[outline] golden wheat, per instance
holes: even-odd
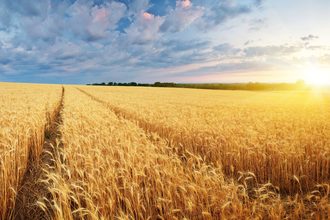
[[[12,214],[15,203],[15,195],[18,190],[20,182],[26,170],[29,158],[33,160],[37,159],[40,154],[44,138],[44,130],[47,123],[47,113],[51,112],[59,98],[60,92],[60,86],[17,84],[1,83],[0,86],[0,171],[0,219],[8,219]]]
[[[33,205],[37,206],[46,213],[43,217],[55,219],[283,219],[328,219],[330,212],[329,162],[330,158],[330,97],[329,93],[297,92],[244,92],[179,89],[65,86],[64,103],[61,107],[61,118],[56,126],[60,133],[52,156],[56,163],[54,168],[47,169],[52,163],[46,164],[42,181],[47,186],[50,197],[39,196]],[[42,150],[45,127],[60,98],[60,86],[1,84],[0,128],[1,183],[1,219],[10,218],[15,201],[15,196],[29,161],[29,155],[38,158]]]
[[[226,175],[237,177],[241,171],[254,173],[260,183],[270,182],[281,189],[285,193],[293,193],[312,190],[317,183],[329,182],[330,175],[330,93],[315,94],[311,92],[251,92],[229,91],[216,91],[185,89],[126,88],[88,87],[83,90],[98,100],[104,103],[118,114],[138,122],[141,127],[148,131],[156,132],[180,149],[188,150],[199,155],[212,164],[221,164]],[[299,178],[299,184],[295,181]]]
[[[148,137],[146,133],[132,122],[118,117],[99,103],[95,102],[74,89],[69,89],[66,95],[63,114],[64,122],[62,129],[62,138],[64,146],[63,153],[67,159],[65,176],[69,176],[68,180],[62,181],[70,186],[64,188],[70,189],[67,193],[75,195],[76,207],[73,213],[84,213],[90,217],[94,216],[98,218],[113,219],[119,216],[132,219],[143,219],[161,217],[165,218],[176,217],[190,217],[217,214],[218,204],[225,204],[226,194],[222,187],[224,181],[221,171],[208,166],[198,157],[192,157],[187,161],[183,162],[179,157],[170,150],[165,141],[157,136]],[[61,205],[61,200],[56,202]]]
[[[146,93],[146,99],[137,99],[129,101],[140,90],[120,88],[121,99],[128,102],[118,107],[114,97],[109,95],[114,90],[107,88],[91,88],[82,87],[77,90],[71,88],[67,90],[63,114],[64,122],[62,127],[63,157],[67,159],[58,163],[62,174],[53,176],[54,185],[50,188],[58,211],[54,214],[56,219],[72,219],[76,218],[99,219],[156,219],[201,219],[254,218],[261,219],[267,217],[272,219],[313,217],[326,218],[329,212],[329,181],[325,180],[325,184],[316,185],[314,191],[303,194],[291,195],[280,193],[277,186],[270,183],[260,184],[259,173],[248,172],[245,166],[261,165],[257,155],[251,150],[250,157],[243,156],[247,161],[239,166],[237,162],[231,162],[232,169],[243,169],[237,173],[237,178],[231,178],[222,173],[224,160],[215,161],[216,158],[225,159],[215,155],[211,161],[210,156],[217,153],[241,158],[239,150],[221,147],[207,154],[207,148],[213,149],[211,143],[221,140],[211,133],[206,137],[210,139],[205,146],[194,146],[194,133],[187,137],[181,132],[179,137],[175,132],[181,124],[180,120],[184,121],[189,132],[197,132],[190,127],[190,119],[199,120],[177,110],[181,108],[180,98],[174,98],[170,90],[160,91],[178,101],[171,104],[176,108],[165,109],[151,93]],[[245,105],[244,101],[236,103],[237,107],[244,106],[242,110],[257,114],[271,114],[272,110],[276,113],[275,109],[269,108],[262,103]],[[241,141],[240,135],[245,133],[247,124],[242,124],[240,133],[224,133],[226,144],[236,146],[234,140]],[[263,93],[259,95],[273,99],[288,96],[309,96],[308,94],[276,93]],[[235,118],[229,114],[237,114],[233,108],[228,108],[227,117],[221,115],[213,116],[204,113],[206,118],[221,121],[220,117]],[[208,130],[212,131],[212,123],[202,124],[203,120],[193,124],[195,129],[204,129],[206,135]],[[190,94],[193,100],[195,90],[175,90],[176,94],[182,92],[186,101]],[[178,114],[179,120],[169,124],[161,123],[167,113],[165,122],[172,119],[168,116]],[[254,121],[245,118],[252,115],[245,113],[232,124],[239,121],[252,123]],[[190,111],[208,111],[204,108],[195,107],[183,102]],[[305,187],[297,176],[293,176],[294,184],[300,185],[301,191]],[[153,113],[153,124],[143,117],[149,117],[147,108]],[[278,156],[275,150],[278,146],[268,152],[270,156]],[[290,107],[283,102],[288,111],[282,110],[282,114],[290,114]],[[282,174],[290,177],[291,173],[285,168]],[[203,97],[197,100],[200,106],[204,106]],[[282,160],[290,160],[290,157],[282,153]],[[143,101],[145,106],[138,109],[130,104],[143,105]],[[278,167],[269,167],[270,171],[276,173]],[[281,150],[287,152],[295,150],[285,148]],[[263,147],[255,146],[262,153]],[[328,122],[317,120],[326,126]],[[272,131],[265,128],[268,133],[272,136]],[[328,151],[328,145],[324,145],[324,150]],[[322,141],[326,141],[324,136],[319,137]],[[158,127],[150,127],[159,122]],[[294,161],[288,161],[292,167]],[[197,151],[196,147],[204,147]],[[98,94],[94,96],[87,92]],[[180,137],[180,142],[174,139]],[[261,173],[265,171],[261,166]],[[260,98],[255,97],[254,102]],[[155,88],[155,93],[160,92]],[[202,117],[200,112],[197,117]],[[277,115],[279,120],[284,120]],[[327,104],[325,100],[321,104]],[[248,105],[252,109],[246,109]]]

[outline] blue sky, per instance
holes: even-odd
[[[16,0],[0,0],[0,81],[51,83],[83,83],[116,81],[125,82],[135,81],[140,82],[170,81],[177,82],[240,82],[255,81],[276,82],[312,78],[312,73],[330,74],[330,34],[329,21],[330,1],[326,0],[171,0],[45,0],[36,1]],[[306,74],[306,69],[312,70]]]

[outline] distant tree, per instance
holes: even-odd
[[[138,83],[137,86],[142,86],[147,87],[152,86],[152,84],[144,83]]]
[[[153,86],[158,87],[176,87],[176,84],[172,82],[162,82],[164,83],[160,82],[155,82]]]
[[[199,83],[191,84],[187,84],[189,83],[183,84],[181,83],[179,84],[171,82],[156,82],[152,84],[131,82],[127,83],[113,82],[103,83],[105,82],[99,83],[94,83],[90,85],[99,86],[106,86],[104,85],[113,86],[137,86],[160,87],[166,87],[187,88],[204,89],[227,90],[249,90],[253,91],[272,90],[283,90],[308,89],[303,80],[299,80],[295,83],[259,83],[255,82],[243,83],[205,83],[197,84]]]
[[[136,86],[139,85],[135,82],[131,82],[127,85],[132,86]]]

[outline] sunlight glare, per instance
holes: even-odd
[[[309,84],[316,86],[319,86],[330,85],[330,71],[326,69],[311,65],[307,67],[306,68],[304,71],[304,79],[308,85]]]

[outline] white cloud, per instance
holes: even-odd
[[[74,34],[78,37],[91,41],[104,38],[107,36],[107,30],[114,30],[118,21],[125,15],[126,7],[124,4],[116,2],[109,3],[99,6],[96,5],[91,7],[89,4],[80,4],[78,0],[76,3],[72,5],[68,11],[69,20],[68,18],[69,24],[67,28],[72,28]]]
[[[129,40],[131,43],[142,44],[150,43],[153,41],[158,39],[161,35],[160,31],[159,30],[164,21],[164,17],[156,16],[147,12],[141,12],[132,25],[126,30],[127,36]]]
[[[161,27],[161,31],[166,32],[178,32],[183,30],[187,27],[191,25],[194,21],[204,15],[204,8],[202,7],[194,7],[190,1],[189,0],[185,0],[183,1],[177,1],[176,4],[176,8],[170,11]]]

